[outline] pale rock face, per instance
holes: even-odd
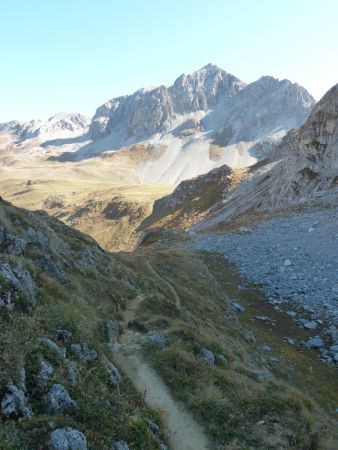
[[[77,406],[76,402],[71,398],[67,390],[60,384],[54,384],[51,388],[46,395],[43,396],[42,401],[43,406],[45,410],[48,414],[54,414],[66,412],[72,412]]]
[[[323,201],[333,195],[333,199],[338,185],[338,83],[328,91],[315,107],[302,127],[291,130],[283,139],[270,163],[255,170],[247,180],[243,182],[225,203],[222,211],[198,227],[203,228],[221,221],[232,219],[245,212],[254,210],[265,211],[270,211],[276,208],[285,207],[311,201],[315,198]]]
[[[69,158],[76,161],[95,157],[106,152],[119,151],[122,147],[130,160],[131,177],[141,184],[178,184],[182,181],[204,174],[223,165],[233,168],[249,167],[272,154],[283,137],[290,129],[301,126],[316,102],[304,88],[287,80],[279,80],[266,76],[248,85],[212,63],[191,74],[182,74],[170,87],[162,86],[140,89],[132,94],[111,99],[98,108],[91,121],[78,114],[58,114],[47,121],[15,122],[0,125],[0,134],[12,135],[9,141],[28,154],[35,154],[44,150],[55,153],[57,158]],[[154,156],[140,160],[130,150],[137,144],[154,147]]]
[[[90,127],[90,133],[95,138],[100,138],[112,132],[122,132],[125,139],[131,136],[140,135],[153,134],[159,131],[163,131],[169,126],[171,117],[174,117],[174,113],[172,103],[166,87],[161,86],[150,91],[145,92],[142,90],[136,91],[133,95],[116,98],[111,100],[102,106],[97,110]]]
[[[0,125],[0,133],[7,133],[14,134],[19,142],[20,142],[30,139],[45,138],[43,139],[78,136],[87,132],[90,123],[90,119],[83,115],[78,113],[69,114],[67,113],[58,113],[51,117],[46,121],[40,120],[34,120],[27,122],[14,121]]]
[[[272,207],[308,198],[318,192],[328,190],[337,186],[338,180],[338,85],[334,85],[318,103],[309,117],[302,127],[289,133],[283,140],[278,152],[282,159],[269,171],[269,182],[265,181],[265,185],[269,190],[269,197],[263,202],[263,206]]]
[[[242,81],[214,65],[209,64],[191,75],[187,75],[183,74],[176,80],[171,88],[169,88],[177,114],[183,114],[200,110],[205,111],[215,106],[218,100],[229,98],[237,94],[245,85]]]
[[[206,117],[203,122],[205,130],[213,132],[226,145],[241,141],[252,141],[274,132],[282,132],[301,125],[308,115],[315,102],[311,95],[302,87],[287,80],[280,81],[272,77],[265,76],[248,85],[216,66],[210,64],[190,75],[182,75],[168,88],[162,86],[149,90],[140,89],[131,95],[113,99],[98,108],[90,126],[90,132],[94,138],[99,138],[111,133],[121,133],[125,141],[134,136],[144,138],[170,130],[173,125],[185,115],[203,111]],[[194,117],[188,119],[193,122]],[[196,122],[200,123],[200,116]]]
[[[179,115],[202,110],[206,111],[215,105],[220,98],[224,99],[236,94],[245,84],[232,75],[213,65],[209,65],[190,75],[181,75],[171,87],[160,86],[151,90],[140,89],[131,95],[113,99],[103,105],[97,110],[90,127],[90,132],[94,138],[102,137],[110,133],[122,131],[125,140],[133,136],[145,136],[169,130]]]
[[[257,81],[250,84],[240,91],[237,96],[230,98],[225,105],[225,113],[223,119],[226,126],[220,131],[225,134],[223,145],[227,145],[242,141],[254,141],[259,139],[263,136],[268,136],[273,133],[285,132],[293,128],[299,127],[305,120],[309,114],[314,104],[314,100],[310,94],[302,87],[287,80],[280,81],[272,77],[264,76]]]
[[[302,87],[287,80],[280,81],[272,77],[263,77],[257,81],[248,85],[232,75],[214,65],[210,64],[189,75],[182,74],[170,87],[161,86],[149,89],[140,89],[131,95],[115,98],[98,108],[90,126],[90,133],[94,140],[105,138],[114,149],[136,143],[150,143],[165,150],[163,156],[155,161],[143,161],[137,168],[135,173],[141,183],[177,184],[184,180],[200,175],[225,164],[231,167],[246,167],[252,165],[273,152],[282,138],[289,130],[302,124],[309,114],[315,102],[309,93]],[[218,157],[213,159],[210,155],[214,143],[224,150],[218,153]]]

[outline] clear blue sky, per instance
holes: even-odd
[[[91,0],[0,0],[0,55],[1,59],[0,96],[0,122],[12,119],[45,118],[59,111],[77,111],[91,115],[100,104],[112,97],[132,92],[144,85],[170,84],[182,73],[189,73],[211,62],[232,73],[248,83],[264,75],[290,79],[303,85],[318,99],[334,84],[338,82],[338,60],[337,55],[338,33],[338,0]]]

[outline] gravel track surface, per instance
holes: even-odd
[[[311,308],[332,323],[337,322],[338,316],[338,207],[329,210],[303,213],[287,218],[278,218],[267,221],[254,228],[244,229],[237,233],[210,234],[196,237],[190,246],[196,249],[221,253],[236,264],[240,274],[250,282],[261,285],[262,289],[271,300],[291,301],[298,305]]]

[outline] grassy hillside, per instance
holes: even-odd
[[[228,197],[246,176],[248,170],[244,169],[230,169],[230,167],[224,165],[203,175],[181,182],[174,190],[167,195],[155,200],[152,212],[143,221],[138,229],[143,230],[158,228],[167,228],[179,230],[186,230],[195,224],[222,208],[224,199]]]
[[[133,249],[140,235],[135,231],[145,218],[151,213],[154,201],[172,192],[174,186],[162,185],[147,185],[139,184],[134,172],[136,167],[151,155],[155,158],[158,152],[150,147],[138,146],[116,152],[105,153],[96,157],[77,161],[58,161],[59,155],[53,149],[19,148],[6,146],[0,142],[0,190],[3,197],[17,206],[33,210],[45,210],[51,215],[79,230],[94,237],[99,244],[111,251]]]
[[[0,282],[2,305],[0,309],[1,328],[0,333],[0,391],[2,400],[7,392],[7,386],[10,381],[24,392],[33,413],[32,418],[22,417],[21,413],[14,413],[7,417],[2,414],[0,430],[0,449],[46,449],[50,432],[57,428],[70,426],[85,433],[91,449],[111,449],[114,441],[125,440],[135,449],[158,449],[158,439],[150,430],[146,420],[148,418],[160,423],[157,413],[148,409],[141,395],[135,391],[128,379],[123,378],[120,386],[116,384],[105,364],[104,356],[112,363],[112,356],[108,347],[107,320],[119,317],[119,312],[135,294],[134,274],[116,259],[102,250],[92,239],[43,214],[34,214],[15,208],[2,200],[0,204],[0,224],[5,233],[0,240]],[[43,398],[54,383],[63,385],[78,405],[74,410],[50,414],[44,406]],[[84,344],[97,353],[97,357],[86,364],[71,350],[71,345]],[[53,366],[53,374],[41,384],[41,359]],[[70,382],[69,373],[70,367],[76,375],[75,383]],[[65,330],[72,335],[64,339],[58,330]],[[67,358],[63,356],[59,348],[66,349]],[[6,277],[9,271],[12,279]],[[13,306],[9,305],[9,295]]]
[[[217,257],[186,251],[182,237],[167,232],[149,235],[141,247],[133,253],[110,254],[99,247],[93,239],[42,213],[31,213],[0,201],[0,251],[1,297],[0,316],[0,395],[3,403],[11,382],[22,392],[26,402],[9,415],[2,411],[0,433],[0,449],[47,449],[50,433],[57,428],[69,426],[85,433],[89,449],[111,449],[115,442],[122,440],[128,443],[129,449],[147,450],[158,449],[165,442],[173,450],[170,425],[164,412],[149,407],[148,393],[137,390],[139,374],[137,370],[127,377],[119,364],[119,347],[128,339],[133,340],[128,346],[158,373],[169,388],[175,402],[182,402],[213,442],[211,449],[333,449],[336,441],[335,410],[338,400],[336,376],[333,368],[320,364],[312,352],[304,352],[283,342],[284,330],[290,325],[291,338],[293,331],[290,320],[278,318],[276,327],[265,327],[253,319],[254,313],[267,307],[263,297],[253,288],[240,289],[241,282],[230,265],[226,266]],[[62,384],[77,405],[65,410],[51,411],[46,396],[55,384]],[[247,308],[241,315],[231,305],[235,300]],[[42,360],[54,369],[49,375],[42,371]],[[269,345],[273,351],[265,353],[259,349],[261,345]],[[160,434],[150,425],[153,421],[160,426]],[[75,373],[76,382],[70,375]]]

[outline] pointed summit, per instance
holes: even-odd
[[[97,109],[90,128],[93,138],[99,138],[122,129],[124,130],[124,137],[126,141],[131,138],[143,138],[156,133],[164,132],[170,129],[180,115],[191,114],[200,111],[205,112],[214,107],[217,102],[223,101],[237,94],[246,85],[241,80],[212,64],[208,65],[188,75],[183,74],[177,78],[173,85],[168,88],[161,86],[150,91],[140,89],[132,95],[114,99]]]

